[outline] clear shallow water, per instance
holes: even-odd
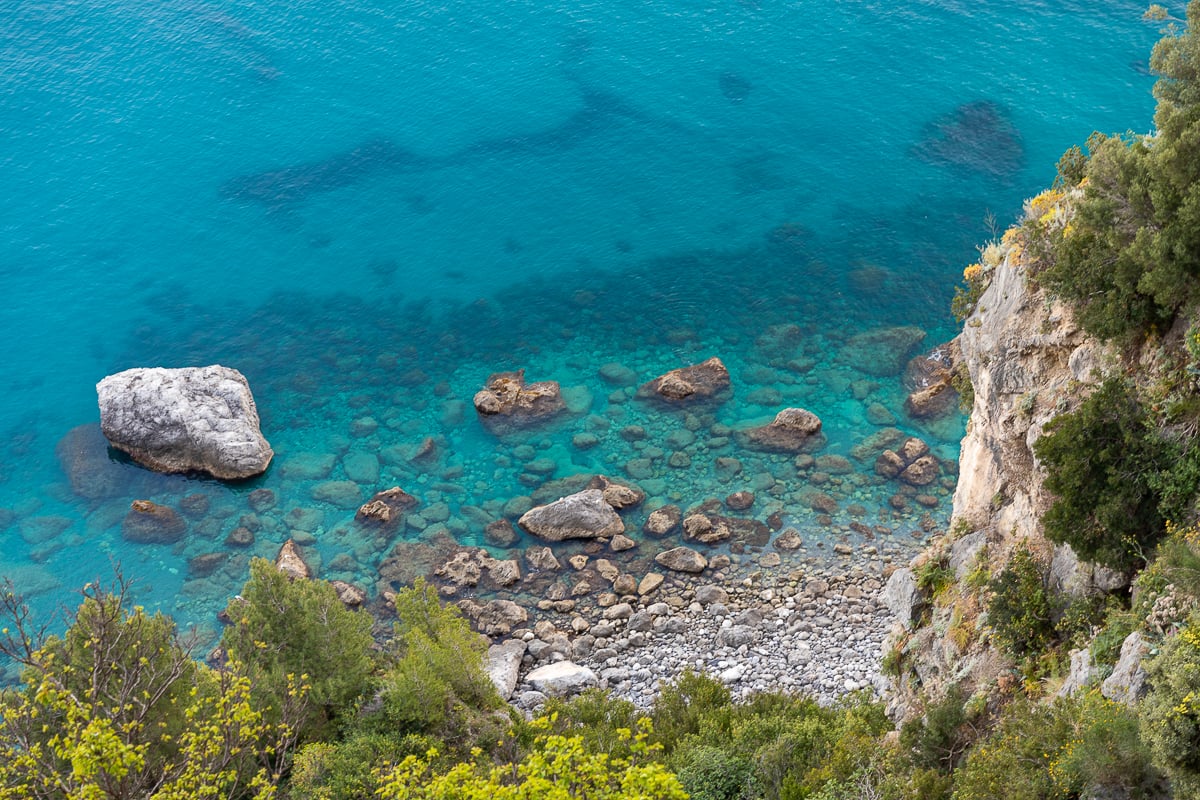
[[[287,478],[287,459],[302,453],[334,453],[333,479],[345,477],[345,453],[376,453],[439,436],[443,460],[420,471],[393,454],[362,493],[399,483],[429,506],[444,502],[459,540],[480,540],[466,507],[492,508],[533,490],[518,445],[554,462],[554,477],[595,470],[628,478],[627,462],[652,450],[651,495],[688,506],[776,474],[775,506],[812,537],[831,536],[856,502],[875,520],[896,486],[835,484],[843,510],[830,530],[799,499],[811,483],[786,458],[702,449],[712,422],[733,426],[800,404],[824,419],[831,453],[844,455],[874,429],[864,410],[876,401],[952,460],[962,421],[925,426],[903,416],[901,378],[863,376],[836,356],[850,334],[882,326],[919,325],[930,348],[954,335],[947,310],[952,287],[994,212],[1002,226],[1051,176],[1059,154],[1094,130],[1146,129],[1153,107],[1144,62],[1158,34],[1137,3],[719,3],[644,3],[279,4],[171,2],[0,2],[0,282],[7,391],[0,397],[0,567],[46,608],[72,600],[72,586],[110,572],[110,558],[140,580],[143,601],[205,626],[246,574],[241,556],[204,580],[189,576],[188,558],[219,549],[256,487],[277,492],[252,551],[271,555],[292,529],[285,514],[298,506],[322,511],[314,546],[336,575],[371,587],[390,544],[336,536],[353,512],[313,502],[310,481]],[[54,452],[68,430],[97,421],[94,385],[104,375],[132,366],[234,365],[249,377],[278,463],[251,487],[157,477],[118,462],[96,467],[115,487],[101,499],[78,497]],[[700,423],[687,467],[668,467],[665,440],[688,420],[618,396],[596,370],[619,361],[643,379],[710,355],[721,355],[734,374],[735,398]],[[468,403],[490,372],[524,366],[532,380],[559,379],[580,413],[553,429],[502,442],[480,428]],[[196,492],[211,496],[211,515],[195,518],[183,545],[128,545],[118,524],[132,498],[171,503]],[[714,458],[742,458],[744,477],[721,482]],[[798,325],[799,339],[754,345],[776,325]],[[648,440],[632,444],[618,434],[628,424],[646,427]],[[586,430],[601,442],[581,451],[571,437]],[[379,429],[363,437],[354,420],[370,416]],[[924,510],[887,523],[905,530]]]

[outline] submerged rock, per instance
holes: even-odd
[[[481,419],[487,422],[499,420],[509,424],[521,424],[540,421],[566,410],[558,382],[548,381],[526,384],[523,369],[513,372],[495,373],[488,378],[484,388],[473,397],[473,404]]]
[[[170,473],[200,471],[225,480],[248,478],[266,471],[274,453],[261,433],[258,412],[245,377],[236,370],[217,365],[178,369],[151,368],[132,369],[104,378],[97,386],[102,431],[110,443],[139,463],[153,470]]]
[[[931,121],[924,127],[922,139],[911,149],[917,157],[934,164],[958,167],[993,176],[1005,178],[1020,170],[1024,165],[1024,149],[1019,131],[1010,118],[1008,110],[991,100],[979,100],[958,105],[954,110]]]
[[[912,326],[902,326],[869,331],[854,336],[839,350],[839,360],[865,373],[878,377],[890,377],[900,374],[905,367],[912,352],[926,338],[925,330]]]
[[[673,370],[643,385],[637,394],[641,397],[656,396],[671,403],[712,398],[729,391],[731,385],[729,372],[719,358],[713,357],[699,364]]]
[[[145,500],[135,500],[122,523],[122,537],[129,541],[139,543],[173,543],[182,539],[187,529],[187,523],[174,509]]]
[[[547,505],[537,506],[521,516],[517,524],[526,531],[545,540],[554,542],[578,538],[588,539],[613,536],[625,530],[624,523],[614,509],[604,500],[604,491],[597,489],[589,489],[563,498]]]
[[[56,454],[75,494],[89,500],[97,500],[119,496],[122,492],[119,466],[113,463],[108,455],[108,443],[99,427],[93,423],[72,428],[56,445]]]
[[[884,478],[897,479],[912,486],[925,486],[936,480],[941,475],[941,466],[937,459],[929,453],[929,445],[915,437],[908,437],[897,450],[886,450],[877,457],[874,469],[877,474]]]
[[[818,448],[824,445],[826,439],[821,432],[822,422],[816,415],[804,409],[798,408],[788,408],[779,412],[771,423],[739,432],[738,436],[743,445],[751,448],[775,452],[797,453]]]

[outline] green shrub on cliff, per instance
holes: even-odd
[[[236,661],[220,673],[194,661],[169,617],[127,604],[128,584],[119,578],[112,590],[89,584],[64,636],[46,639],[30,625],[28,611],[8,586],[0,597],[0,652],[24,666],[24,687],[0,693],[0,798],[146,798],[174,800],[197,797],[271,797],[281,777],[272,765],[284,761],[295,740],[295,725],[305,706],[304,688],[293,682],[284,687],[271,720],[251,698],[251,682]]]
[[[1027,546],[1020,546],[1011,555],[1008,562],[988,584],[988,620],[994,631],[994,638],[1001,648],[1015,657],[1042,653],[1058,638],[1054,622],[1054,609],[1050,593],[1046,586],[1045,568]]]
[[[420,580],[415,585],[398,593],[394,602],[398,617],[393,644],[397,659],[382,680],[381,696],[384,716],[392,727],[401,731],[425,733],[456,742],[484,743],[483,739],[500,737],[508,722],[507,717],[493,719],[488,712],[500,709],[504,705],[485,670],[487,641],[471,629],[456,607],[441,605],[435,588]]]
[[[1038,704],[1020,697],[1008,706],[991,733],[974,748],[955,775],[955,800],[992,800],[1000,796],[1010,800],[1047,800],[1051,798],[1103,797],[1148,798],[1162,796],[1157,773],[1151,764],[1146,747],[1139,741],[1137,719],[1129,709],[1093,693]]]
[[[1153,89],[1158,102],[1155,117],[1156,132],[1149,136],[1106,136],[1095,133],[1088,142],[1089,157],[1084,165],[1071,151],[1060,165],[1060,175],[1082,187],[1082,196],[1073,201],[1073,218],[1051,237],[1052,262],[1039,279],[1075,306],[1081,323],[1089,332],[1106,339],[1133,339],[1155,330],[1163,332],[1177,313],[1197,301],[1200,272],[1200,94],[1200,39],[1193,27],[1200,21],[1200,2],[1193,0],[1187,7],[1188,27],[1169,30],[1153,51],[1150,67],[1161,76]]]
[[[303,677],[311,687],[309,710],[299,732],[304,741],[330,737],[336,722],[354,714],[356,701],[370,692],[373,668],[371,616],[345,608],[330,583],[314,580],[293,580],[265,560],[255,558],[250,565],[251,576],[242,591],[242,598],[230,605],[231,624],[226,628],[222,642],[231,658],[243,664],[253,681],[256,699],[264,708],[276,708],[290,681]]]
[[[1147,669],[1150,692],[1140,703],[1141,735],[1152,753],[1155,764],[1167,773],[1177,798],[1200,797],[1200,618],[1194,615],[1187,625],[1164,642],[1158,655],[1149,664]]]
[[[1129,386],[1118,378],[1109,378],[1072,413],[1059,415],[1046,426],[1046,434],[1035,443],[1033,450],[1048,472],[1044,486],[1057,497],[1042,519],[1047,538],[1057,543],[1067,543],[1083,559],[1126,571],[1144,562],[1163,532],[1164,521],[1160,511],[1161,498],[1154,484],[1173,467],[1172,451],[1152,427],[1148,416]]]

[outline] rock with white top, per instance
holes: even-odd
[[[597,686],[599,682],[597,676],[592,670],[569,661],[562,661],[540,667],[532,671],[524,679],[537,690],[550,697],[565,697],[577,694],[588,688]]]
[[[506,700],[512,697],[518,682],[520,665],[527,648],[526,642],[519,639],[509,639],[502,643],[490,646],[488,650],[488,659],[487,672],[501,697]]]
[[[274,453],[261,432],[257,409],[246,378],[235,369],[214,365],[176,369],[156,368],[131,369],[104,378],[97,386],[102,432],[113,447],[128,454],[136,462],[157,472],[174,473],[197,471],[225,480],[245,479],[265,472]]]
[[[546,541],[556,542],[568,539],[589,539],[614,536],[624,532],[625,528],[620,516],[605,500],[603,490],[589,489],[560,499],[549,504],[535,507],[522,515],[518,522],[521,528]]]

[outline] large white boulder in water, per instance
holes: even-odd
[[[109,443],[149,469],[170,473],[201,471],[220,479],[243,479],[265,472],[274,454],[261,432],[257,408],[245,377],[235,369],[214,365],[179,369],[153,368],[130,369],[104,378],[97,386],[102,430]]]
[[[567,539],[588,539],[614,536],[625,531],[622,519],[605,499],[605,492],[599,489],[587,489],[542,506],[538,506],[525,513],[518,521],[521,528],[545,541],[558,542]]]

